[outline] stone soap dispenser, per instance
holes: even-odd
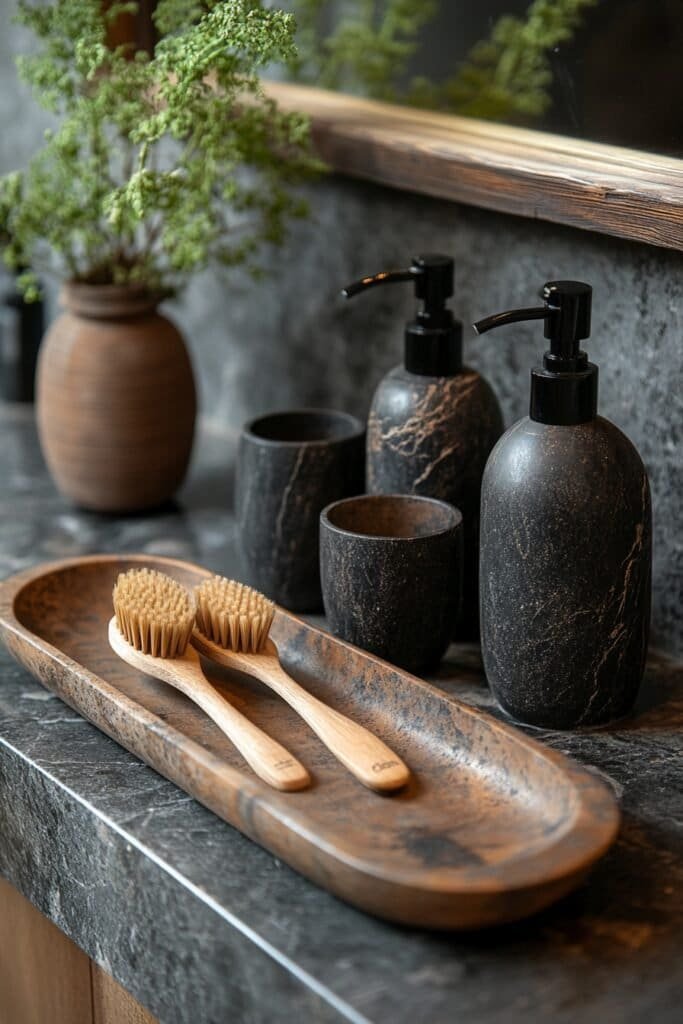
[[[446,255],[428,254],[416,257],[408,269],[377,273],[348,286],[342,293],[349,298],[370,287],[398,282],[413,282],[416,296],[424,305],[413,320],[406,325],[404,365],[392,369],[379,384],[370,408],[367,436],[367,491],[376,494],[414,494],[448,501],[462,511],[464,531],[464,578],[461,622],[456,636],[461,639],[476,639],[478,617],[477,568],[479,505],[481,481],[487,457],[504,428],[497,399],[485,378],[462,362],[462,327],[445,303],[454,293],[454,261]]]
[[[517,719],[540,727],[564,729],[601,724],[625,715],[632,708],[642,678],[648,642],[651,569],[651,512],[648,480],[641,458],[629,439],[609,421],[597,415],[598,371],[578,345],[590,332],[592,289],[579,281],[548,282],[543,289],[544,307],[503,312],[474,324],[478,333],[519,320],[543,319],[550,344],[541,366],[531,370],[530,414],[508,430],[495,447],[487,463],[482,486],[480,568],[482,654],[489,683],[501,706]]]

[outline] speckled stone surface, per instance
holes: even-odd
[[[320,520],[320,576],[328,625],[331,633],[414,673],[434,668],[440,662],[453,636],[461,602],[463,547],[463,515],[444,502],[401,494],[374,494],[354,498],[326,509]]]
[[[644,669],[649,635],[651,575],[651,510],[648,484],[640,458],[624,435],[602,417],[568,427],[536,422],[527,417],[501,439],[488,461],[482,487],[481,542],[481,641],[486,678],[500,704],[516,718],[533,725],[565,729],[602,724],[622,717],[633,708]]]
[[[236,467],[235,512],[237,517],[245,582],[292,611],[322,612],[319,559],[319,519],[321,511],[330,503],[364,491],[365,424],[353,417],[318,412],[302,413],[291,416],[269,416],[255,421],[241,432]]]
[[[310,884],[236,832],[73,713],[0,651],[0,871],[166,1024],[243,1022],[336,1021],[444,1024],[465,1020],[478,1024],[630,1024],[679,1022],[683,987],[680,956],[683,907],[683,668],[667,659],[652,659],[635,716],[610,729],[572,734],[535,731],[534,735],[608,777],[620,801],[625,821],[617,844],[580,891],[531,921],[478,935],[437,935],[386,925],[351,909]],[[146,518],[109,519],[73,511],[58,497],[44,473],[29,412],[0,408],[0,576],[43,559],[100,551],[145,550],[198,560],[221,572],[233,572],[235,556],[229,469],[235,446],[219,437],[206,438],[177,504]],[[435,680],[449,692],[495,712],[475,648],[453,647]]]
[[[447,501],[456,506],[463,514],[464,540],[463,595],[459,626],[452,639],[478,641],[478,573],[479,519],[481,480],[488,456],[503,430],[502,417],[498,403],[488,383],[468,366],[452,378],[422,376],[408,372],[402,364],[390,372],[379,385],[372,402],[368,419],[367,486],[370,493],[422,495]]]

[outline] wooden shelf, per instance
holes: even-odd
[[[683,161],[619,147],[603,145],[535,131],[382,103],[308,87],[272,82],[267,91],[285,109],[296,109],[310,116],[317,150],[333,170],[386,185],[507,213],[536,218],[679,250],[683,249]]]

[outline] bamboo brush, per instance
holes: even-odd
[[[139,569],[120,575],[113,591],[115,616],[110,620],[108,632],[110,646],[120,657],[134,668],[173,686],[199,706],[231,740],[258,776],[277,790],[299,790],[311,783],[308,772],[287,750],[252,723],[216,691],[203,674],[198,653],[189,643],[195,620],[195,604],[189,592],[172,578],[154,570]]]
[[[194,588],[197,605],[196,626],[191,639],[193,646],[203,655],[226,667],[238,670],[256,678],[275,691],[302,717],[328,748],[360,782],[374,790],[389,791],[404,786],[410,776],[409,770],[399,757],[371,732],[325,704],[301,687],[280,666],[276,645],[268,638],[275,610],[274,604],[257,591],[231,580],[216,576]]]

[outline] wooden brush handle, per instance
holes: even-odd
[[[226,666],[237,669],[258,679],[277,693],[300,715],[328,748],[361,783],[376,791],[389,791],[404,786],[410,778],[409,770],[403,761],[381,740],[367,729],[328,706],[304,689],[283,670],[279,662],[274,644],[269,640],[264,653],[245,654],[224,650],[195,631],[191,642],[202,654]]]
[[[405,785],[411,776],[405,764],[381,739],[364,727],[324,703],[305,690],[285,673],[278,664],[273,664],[268,682],[297,712],[341,763],[364,785],[376,791],[392,791]]]
[[[218,693],[204,675],[196,651],[189,645],[183,657],[172,659],[154,658],[136,650],[128,643],[117,628],[116,621],[113,617],[109,625],[109,641],[113,650],[131,666],[176,688],[202,709],[231,741],[257,775],[274,788],[287,791],[302,789],[309,785],[310,777],[305,767],[282,746],[255,725]]]
[[[297,790],[309,786],[310,778],[304,766],[280,744],[253,723],[226,700],[219,695],[201,673],[201,668],[197,664],[197,672],[188,678],[189,686],[182,691],[209,716],[240,752],[256,774],[274,788],[282,790]]]

